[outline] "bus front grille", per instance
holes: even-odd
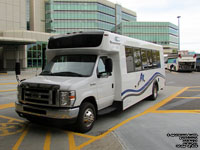
[[[23,103],[30,104],[38,105],[49,106],[59,106],[59,100],[58,102],[59,97],[58,92],[58,86],[49,85],[49,86],[46,85],[44,86],[40,84],[29,84],[27,85],[22,87],[22,98],[21,102]]]

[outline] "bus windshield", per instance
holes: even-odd
[[[44,75],[59,76],[63,76],[82,77],[88,77],[92,75],[93,69],[94,68],[97,57],[96,55],[64,55],[60,56],[57,56],[52,59],[46,66],[45,68],[40,75]]]

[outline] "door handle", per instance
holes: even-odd
[[[90,86],[95,86],[97,84],[95,83],[91,83]]]

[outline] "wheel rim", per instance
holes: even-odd
[[[84,123],[86,127],[90,127],[94,121],[94,113],[92,109],[91,108],[87,108],[84,114],[83,120],[83,124]]]

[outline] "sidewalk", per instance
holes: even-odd
[[[41,68],[37,69],[33,68],[35,69],[29,69],[22,71],[21,70],[21,75],[19,75],[20,80],[21,79],[25,79],[33,77],[39,75],[41,72],[42,71]],[[0,80],[16,80],[15,71],[9,71],[6,73],[0,73]]]

